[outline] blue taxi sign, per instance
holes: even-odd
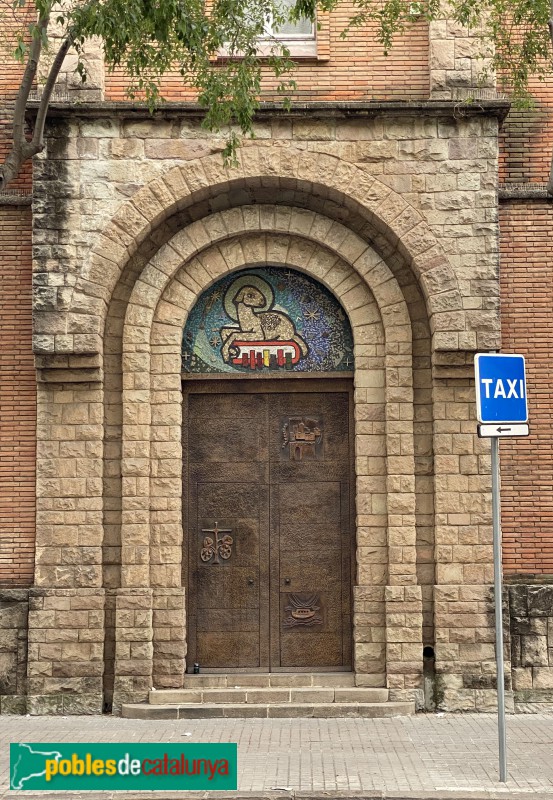
[[[474,359],[475,363],[476,396],[477,404],[477,418],[480,423],[527,423],[528,415],[524,356],[517,354],[477,354]]]

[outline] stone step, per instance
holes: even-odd
[[[350,717],[379,718],[412,715],[415,711],[414,702],[386,702],[382,703],[319,703],[235,704],[196,704],[174,705],[122,704],[122,714],[123,718],[152,720],[169,719],[192,719],[215,718],[325,718]]]
[[[253,687],[266,688],[273,687],[277,688],[284,687],[296,688],[303,687],[354,687],[354,672],[327,672],[317,673],[312,673],[229,673],[221,674],[205,673],[196,675],[192,674],[184,674],[184,689],[211,688],[231,688]]]
[[[238,688],[205,688],[174,690],[154,690],[149,692],[149,703],[156,705],[177,705],[197,703],[211,704],[235,704],[239,703],[252,704],[313,703],[317,704],[340,703],[385,703],[388,699],[388,690],[383,688],[335,687],[331,687],[267,688],[250,687]]]

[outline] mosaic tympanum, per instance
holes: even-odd
[[[201,295],[188,317],[183,336],[183,371],[191,373],[274,371],[288,370],[295,372],[344,372],[353,369],[353,343],[351,330],[347,316],[334,296],[323,286],[303,273],[274,267],[241,270],[218,281]]]

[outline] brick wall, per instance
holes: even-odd
[[[501,250],[502,346],[504,351],[522,353],[527,357],[527,374],[529,409],[532,436],[525,438],[501,441],[502,492],[502,523],[504,543],[504,562],[506,574],[553,574],[553,391],[551,358],[553,351],[553,252],[551,248],[553,225],[553,204],[533,202],[504,204],[500,209],[501,233]]]
[[[34,561],[35,506],[35,440],[36,406],[35,373],[31,345],[31,207],[0,206],[0,454],[0,585],[9,586],[29,585],[32,581]]]
[[[544,81],[532,80],[530,88],[536,102],[532,109],[522,111],[512,110],[503,125],[500,140],[500,183],[521,182],[544,182],[548,181],[553,145],[553,76]]]
[[[24,586],[32,583],[34,567],[35,506],[35,441],[36,407],[35,374],[31,345],[31,211],[29,206],[2,205],[0,199],[0,586]],[[0,160],[8,154],[10,144],[13,103],[23,69],[10,56],[10,45],[0,47]],[[9,42],[15,42],[16,36],[33,17],[32,7],[14,10],[10,5],[2,19],[2,30]],[[32,164],[27,163],[9,189],[28,194],[31,187]]]
[[[428,25],[424,22],[418,23],[397,40],[389,56],[384,55],[382,47],[376,40],[376,24],[356,28],[343,40],[340,35],[347,23],[350,13],[344,4],[330,16],[328,29],[320,31],[321,45],[319,51],[329,55],[328,60],[320,61],[313,59],[299,61],[293,74],[297,87],[294,96],[297,101],[313,101],[391,99],[423,99],[429,96],[428,44]],[[169,100],[187,101],[194,100],[194,91],[183,86],[181,77],[176,73],[163,80],[162,94]],[[106,100],[124,100],[127,81],[120,70],[106,78]],[[276,81],[268,73],[263,83],[264,99],[282,100],[281,96],[275,95]]]
[[[2,39],[0,45],[0,159],[4,159],[8,152],[11,133],[13,103],[16,91],[23,73],[23,68],[10,56],[10,50],[14,48],[17,34],[27,23],[32,21],[33,17],[32,3],[22,9],[13,10],[11,4],[3,4],[1,22],[2,28]],[[15,189],[29,189],[31,180],[31,164],[26,164],[21,173],[10,188]]]

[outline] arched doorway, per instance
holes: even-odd
[[[352,388],[353,340],[348,318],[330,291],[303,273],[266,266],[228,275],[203,293],[189,315],[183,338],[183,434],[184,476],[183,485],[184,533],[183,581],[187,589],[188,670],[197,662],[203,670],[343,670],[352,668],[352,581],[354,526]]]

